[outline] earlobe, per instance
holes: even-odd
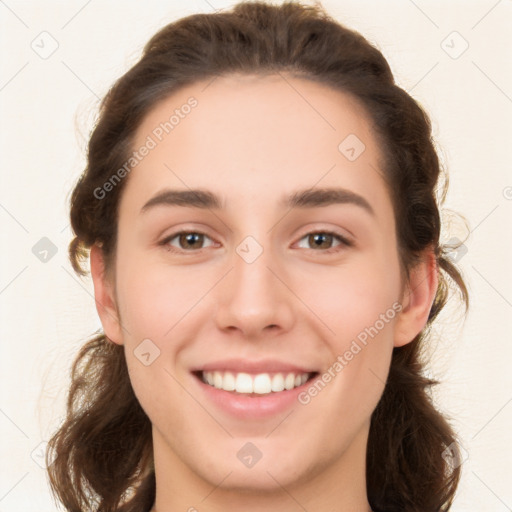
[[[93,280],[96,308],[102,324],[104,332],[108,339],[119,345],[123,345],[122,332],[113,287],[105,272],[105,264],[102,250],[98,245],[94,244],[91,248],[90,253],[90,259],[91,275]]]
[[[429,249],[424,255],[423,259],[409,272],[409,281],[405,287],[402,299],[402,309],[395,325],[395,333],[394,346],[399,347],[410,343],[425,326],[435,297],[438,285],[438,268],[436,258],[433,250]]]

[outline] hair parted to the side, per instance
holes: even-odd
[[[468,306],[468,293],[461,274],[449,258],[440,240],[440,206],[447,188],[437,197],[441,168],[432,138],[430,120],[420,105],[395,83],[392,73],[382,53],[359,34],[334,21],[321,7],[291,2],[278,6],[257,2],[245,2],[227,11],[187,16],[162,28],[145,46],[142,57],[127,73],[117,80],[101,103],[98,121],[89,140],[87,166],[72,192],[70,218],[75,236],[68,248],[74,271],[85,276],[83,264],[93,243],[100,244],[110,271],[115,253],[119,200],[127,177],[100,201],[94,194],[129,158],[135,133],[145,115],[160,101],[186,84],[231,73],[261,74],[286,72],[320,82],[353,96],[367,111],[385,159],[383,171],[394,206],[400,257],[405,276],[424,249],[434,248],[439,276],[439,285],[426,328],[409,344],[394,349],[387,384],[371,420],[367,456],[367,494],[374,512],[434,512],[449,510],[460,478],[460,467],[452,467],[442,454],[449,445],[458,458],[457,438],[446,418],[436,409],[429,395],[429,388],[438,382],[424,377],[422,353],[430,326],[445,304],[452,284],[460,291],[464,305]],[[152,449],[151,424],[134,395],[129,378],[123,349],[100,333],[84,345],[73,364],[66,419],[49,442],[47,454],[49,480],[54,494],[68,511],[137,512],[150,510],[156,496]]]

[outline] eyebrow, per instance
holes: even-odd
[[[302,208],[323,207],[335,204],[351,204],[360,207],[374,217],[375,213],[369,202],[363,197],[349,190],[342,188],[317,188],[315,189],[309,189],[299,190],[282,199],[280,203],[282,207],[293,208]],[[198,189],[181,190],[177,189],[164,189],[146,202],[142,208],[140,214],[144,213],[158,206],[177,206],[219,210],[223,208],[223,203],[220,197],[208,190]]]

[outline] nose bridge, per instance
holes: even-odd
[[[292,320],[292,306],[289,302],[290,296],[283,284],[274,274],[280,266],[274,257],[267,238],[263,244],[251,236],[247,236],[235,249],[232,256],[232,270],[224,283],[219,295],[219,303],[217,321],[220,328],[237,328],[249,336],[256,336],[269,326],[276,326],[286,330],[290,327]]]

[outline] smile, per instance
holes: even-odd
[[[314,373],[301,373],[297,372],[277,373],[260,373],[255,375],[243,372],[238,373],[227,371],[200,371],[198,375],[204,383],[221,390],[233,392],[241,394],[252,394],[263,395],[280,392],[287,390],[291,390],[302,385],[307,382]]]

